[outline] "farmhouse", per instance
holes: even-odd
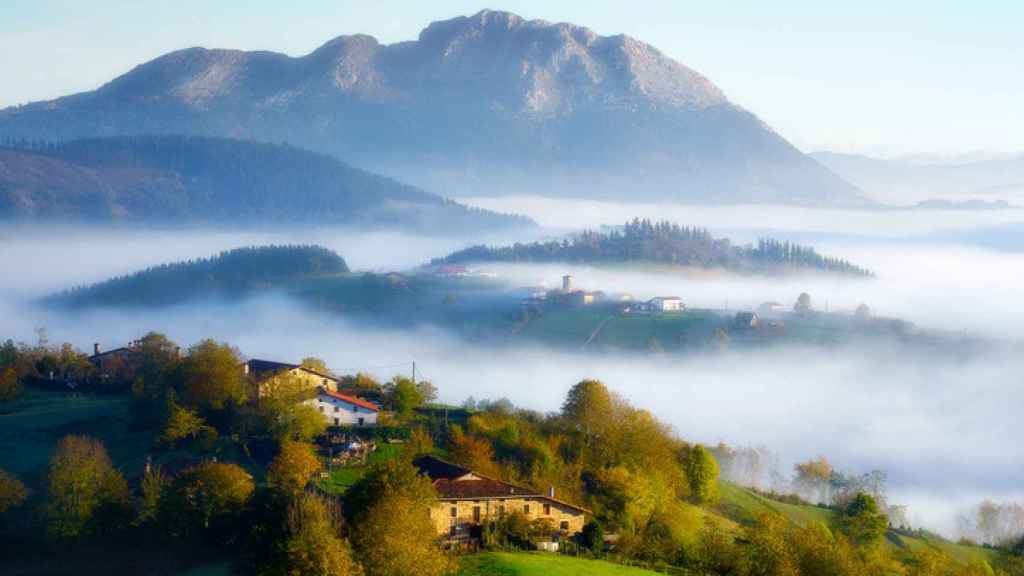
[[[254,397],[264,396],[268,385],[273,379],[289,377],[297,378],[312,388],[323,388],[333,391],[337,391],[339,380],[333,376],[319,372],[301,365],[284,363],[266,360],[252,359],[242,364],[242,370],[251,383]]]
[[[375,404],[357,397],[339,393],[320,387],[316,397],[307,402],[316,406],[331,426],[373,426],[377,425],[380,408]]]
[[[656,311],[664,312],[677,311],[681,311],[685,309],[685,307],[679,297],[673,296],[654,297],[647,303]]]
[[[438,501],[429,513],[438,534],[450,543],[469,542],[479,540],[484,525],[505,515],[517,512],[522,514],[529,520],[545,519],[550,520],[554,536],[570,536],[582,531],[588,510],[555,498],[553,488],[545,495],[530,488],[515,485],[474,472],[468,469],[431,456],[423,456],[414,461],[421,474],[430,478],[438,494]]]
[[[94,354],[88,357],[88,361],[96,368],[99,375],[104,378],[120,378],[128,376],[137,368],[140,361],[141,341],[135,339],[125,347],[121,347],[102,352],[99,343],[94,343]]]
[[[733,324],[736,329],[757,329],[760,325],[760,320],[757,314],[749,311],[743,311],[736,313]]]

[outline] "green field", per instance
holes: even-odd
[[[401,449],[398,445],[383,443],[378,445],[378,449],[367,457],[367,465],[336,467],[330,471],[330,478],[317,481],[317,486],[326,493],[338,495],[343,494],[357,481],[362,477],[368,466],[374,463],[390,459],[398,456]]]
[[[570,557],[549,553],[526,553],[487,552],[463,557],[460,576],[639,576],[655,574],[654,572],[638,568],[624,566],[604,561]]]
[[[36,482],[44,473],[50,456],[59,439],[68,434],[90,435],[103,441],[112,459],[126,476],[139,473],[143,469],[145,452],[152,446],[152,435],[132,431],[129,426],[129,399],[124,396],[90,395],[40,390],[27,388],[20,399],[4,407],[0,417],[0,459],[4,468],[30,482]]]

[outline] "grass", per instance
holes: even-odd
[[[50,456],[60,438],[68,434],[78,434],[92,436],[102,441],[115,464],[127,475],[140,472],[144,464],[144,455],[152,442],[151,434],[134,432],[129,427],[129,399],[125,396],[76,394],[27,388],[20,399],[6,407],[0,415],[0,460],[7,470],[29,481],[40,478],[44,473]]]
[[[317,482],[318,487],[330,494],[340,495],[344,493],[363,476],[369,465],[394,458],[399,455],[401,447],[393,444],[381,443],[376,450],[368,456],[366,465],[338,467],[331,470],[329,478]]]
[[[464,557],[459,576],[583,576],[587,575],[602,576],[641,576],[654,574],[654,572],[638,568],[624,566],[604,561],[569,557],[550,553],[532,552],[526,553],[487,552]]]

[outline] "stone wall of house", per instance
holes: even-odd
[[[299,379],[311,388],[324,387],[333,392],[337,392],[337,384],[335,380],[314,374],[302,369],[295,368],[266,380],[260,384],[260,396],[264,395],[270,383],[276,378],[286,377]]]
[[[430,510],[430,516],[439,535],[452,536],[459,538],[467,538],[470,527],[477,524],[484,524],[492,520],[496,520],[505,513],[521,512],[531,521],[538,518],[550,518],[555,528],[569,535],[581,532],[585,522],[585,514],[578,510],[541,497],[517,498],[449,501],[440,501]],[[478,514],[474,509],[480,509]]]

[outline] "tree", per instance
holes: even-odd
[[[21,387],[19,381],[17,369],[13,366],[4,367],[0,366],[0,403],[4,403],[14,401],[21,394]]]
[[[833,467],[823,455],[816,459],[796,464],[794,468],[796,485],[801,492],[812,497],[816,497],[819,503],[826,503],[828,499],[829,484],[833,475]]]
[[[422,403],[429,403],[434,401],[437,399],[438,393],[437,387],[428,381],[422,380],[416,383],[416,387],[422,399]]]
[[[243,403],[247,396],[246,387],[237,352],[227,344],[219,344],[212,340],[207,339],[191,347],[188,355],[183,362],[183,397],[189,405],[202,410],[221,410],[230,405]]]
[[[804,292],[799,295],[794,307],[794,312],[801,315],[808,315],[813,309],[811,296],[808,293]]]
[[[789,528],[787,520],[779,514],[773,513],[764,513],[758,517],[754,524],[746,529],[745,534],[748,544],[746,549],[749,562],[751,576],[799,576],[798,560],[789,540],[787,532]]]
[[[48,476],[48,500],[47,511],[49,519],[48,532],[55,538],[73,538],[85,534],[117,526],[130,510],[128,484],[114,467],[103,445],[97,440],[82,436],[69,435],[60,440],[50,461]]]
[[[267,381],[257,409],[262,427],[274,439],[280,441],[290,440],[308,442],[324,433],[327,427],[327,420],[309,400],[316,396],[316,391],[300,378],[290,375],[281,375]]]
[[[289,506],[287,513],[287,523],[288,537],[284,544],[284,564],[282,573],[291,576],[360,576],[363,572],[361,566],[353,559],[349,543],[340,536],[341,516],[337,504],[307,493],[296,500]]]
[[[690,452],[686,462],[686,474],[693,500],[699,504],[710,504],[718,501],[718,490],[719,470],[718,465],[712,453],[703,446],[698,444]]]
[[[859,493],[845,509],[840,521],[840,526],[854,544],[861,546],[869,546],[878,543],[884,535],[888,526],[888,517],[880,511],[876,501],[870,494]]]
[[[490,441],[467,434],[462,431],[461,427],[453,426],[449,439],[449,458],[456,463],[486,475],[495,476],[499,474],[498,466],[494,461],[494,451]]]
[[[381,384],[371,376],[364,373],[360,372],[353,376],[349,375],[341,377],[340,382],[340,388],[353,388],[366,391],[380,391],[382,388]]]
[[[571,388],[562,407],[562,415],[569,424],[573,426],[587,437],[598,436],[612,423],[612,417],[614,410],[614,400],[612,395],[604,384],[596,380],[583,380]]]
[[[872,312],[869,306],[864,303],[860,303],[857,307],[855,311],[855,317],[860,320],[868,320],[872,317]]]
[[[319,373],[327,375],[332,375],[325,361],[317,357],[306,357],[301,360],[301,366]]]
[[[413,381],[407,377],[396,376],[392,380],[385,388],[385,396],[387,404],[391,406],[392,410],[402,417],[407,417],[417,408],[421,406],[424,402],[423,394]]]
[[[195,440],[206,427],[205,421],[194,411],[179,405],[172,399],[168,401],[167,418],[160,438],[162,442],[168,445],[173,445],[181,440]]]
[[[456,559],[446,554],[437,544],[437,536],[434,525],[427,513],[428,508],[423,501],[409,495],[396,492],[386,495],[371,506],[356,525],[353,544],[368,576],[439,576],[453,571],[457,565]]]
[[[311,478],[321,467],[321,463],[312,445],[304,443],[289,441],[283,441],[280,447],[279,453],[271,463],[267,472],[267,480],[270,485],[283,494],[296,498],[302,493]]]
[[[143,523],[153,522],[158,518],[161,501],[169,485],[169,478],[163,474],[160,468],[147,466],[140,485],[141,497],[139,515],[139,520]]]
[[[374,463],[360,479],[348,489],[344,497],[345,515],[353,525],[358,525],[373,505],[387,496],[399,495],[416,502],[420,510],[425,511],[435,505],[437,494],[429,478],[420,475],[418,469],[406,458],[397,458]]]
[[[404,450],[407,455],[412,458],[433,453],[435,449],[432,437],[425,427],[415,427],[410,435],[410,439],[406,444]]]
[[[14,476],[0,468],[0,514],[4,513],[8,510],[22,504],[27,497],[27,490],[24,484]]]
[[[206,532],[214,532],[221,528],[228,527],[238,518],[255,490],[253,479],[245,470],[235,464],[207,462],[184,470],[174,479],[161,501],[160,510],[161,519],[172,533],[183,536]]]
[[[601,524],[597,521],[592,519],[584,525],[583,529],[580,534],[580,543],[586,548],[597,554],[603,552],[604,548],[604,530]]]

